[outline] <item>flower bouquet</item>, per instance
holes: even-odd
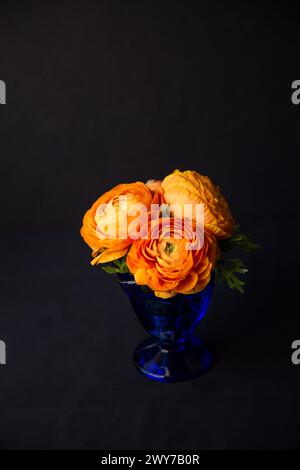
[[[253,251],[257,246],[245,235],[240,233],[235,223],[227,202],[217,186],[207,177],[196,172],[176,170],[162,180],[150,180],[146,183],[140,182],[118,185],[101,196],[84,215],[81,236],[92,250],[92,265],[100,265],[107,273],[114,274],[129,298],[137,316],[151,337],[136,347],[134,358],[138,369],[145,375],[154,380],[166,382],[183,381],[200,375],[209,368],[212,358],[200,339],[193,334],[195,327],[206,312],[214,286],[218,282],[226,281],[230,288],[243,292],[245,283],[239,277],[248,271],[240,259],[227,259],[224,253],[236,247],[246,251]]]

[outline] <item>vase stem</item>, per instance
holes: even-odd
[[[212,361],[211,353],[204,347],[200,339],[193,336],[187,341],[178,343],[168,344],[160,342],[153,338],[148,339],[138,346],[135,352],[134,357],[136,365],[139,371],[149,378],[159,381],[166,382],[176,382],[194,378],[206,372],[210,366]]]

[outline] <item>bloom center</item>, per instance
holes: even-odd
[[[165,248],[165,253],[169,255],[174,251],[175,247],[175,245],[173,243],[167,242]]]

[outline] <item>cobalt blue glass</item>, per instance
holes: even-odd
[[[150,379],[163,382],[176,382],[189,380],[201,375],[208,370],[212,361],[212,355],[205,347],[200,339],[193,334],[196,326],[206,313],[211,297],[214,285],[213,275],[210,282],[204,290],[198,293],[190,295],[179,294],[169,299],[157,298],[150,289],[136,285],[133,277],[129,274],[122,274],[117,276],[121,286],[127,295],[139,320],[151,337],[141,343],[136,349],[134,355],[135,364],[140,372]]]

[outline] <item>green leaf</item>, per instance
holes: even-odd
[[[110,274],[114,274],[116,272],[116,268],[115,267],[110,265],[111,264],[106,264],[108,265],[103,265],[102,268],[104,271]]]
[[[108,263],[104,264],[101,266],[104,271],[110,274],[123,273],[129,273],[129,270],[126,261],[126,256],[123,257]]]
[[[219,244],[221,251],[225,252],[235,248],[237,248],[243,251],[249,252],[253,252],[257,250],[260,246],[251,241],[249,237],[245,234],[237,233],[233,232],[235,233],[230,237],[226,239],[222,240],[220,240]]]
[[[229,259],[224,262],[224,260],[219,261],[215,269],[216,275],[216,280],[219,282],[226,282],[231,289],[235,289],[242,293],[244,293],[245,282],[240,279],[236,274],[244,274],[249,271],[244,265],[240,259]]]

